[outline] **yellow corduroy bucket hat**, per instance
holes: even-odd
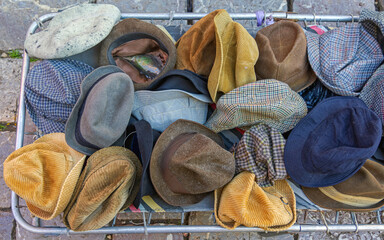
[[[70,229],[74,231],[86,231],[100,228],[109,223],[116,215],[119,211],[123,211],[131,205],[139,191],[142,172],[142,166],[140,161],[136,155],[131,151],[123,147],[115,146],[100,149],[91,155],[88,159],[77,185],[73,197],[65,210],[63,220],[65,225]]]
[[[280,231],[285,230],[292,226],[296,221],[296,205],[294,193],[286,180],[276,180],[273,186],[269,187],[260,187],[256,182],[255,174],[245,171],[237,175],[232,181],[222,188],[215,190],[215,200],[214,209],[216,222],[221,226],[228,229],[234,229],[240,225],[248,227],[258,227],[270,231]]]
[[[255,40],[241,24],[233,21],[225,9],[216,10],[208,14],[193,25],[179,40],[176,44],[177,52],[177,58],[176,69],[187,69],[204,76],[208,77],[208,90],[213,101],[216,102],[221,95],[228,92],[237,87],[256,81],[256,76],[254,66],[259,56],[258,48]]]
[[[66,144],[64,133],[52,133],[42,137],[31,144],[18,149],[8,156],[4,163],[4,180],[9,188],[26,201],[27,206],[31,213],[40,218],[46,220],[52,219],[59,215],[67,206],[72,196],[85,160],[86,156],[81,153],[76,151]]]

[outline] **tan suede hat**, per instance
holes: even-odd
[[[256,81],[256,77],[254,67],[259,56],[259,51],[256,43],[253,38],[241,24],[234,22],[226,11],[222,9],[214,11],[202,18],[187,31],[179,40],[176,44],[178,57],[176,69],[187,69],[201,75],[208,76],[208,90],[213,101],[216,102],[220,96],[236,88],[252,82]]]
[[[67,227],[75,231],[86,231],[101,228],[113,219],[118,212],[126,209],[132,204],[139,190],[142,171],[142,166],[136,155],[131,151],[123,147],[115,146],[101,149],[90,156],[81,175],[72,199],[64,213],[64,222]]]
[[[302,90],[312,84],[316,80],[316,76],[309,63],[307,52],[307,41],[304,31],[298,23],[290,21],[282,20],[260,30],[255,37],[260,55],[255,67],[257,79],[275,79],[287,83],[291,89],[297,92]]]
[[[302,187],[304,193],[310,200],[321,207],[329,209],[345,211],[353,211],[355,212],[370,211],[376,210],[384,205],[384,166],[381,164],[372,160],[367,160],[364,164],[353,176],[342,182],[332,186],[315,188]]]
[[[156,143],[153,150],[150,163],[150,176],[155,189],[162,199],[169,204],[175,206],[183,206],[197,203],[201,200],[209,193],[229,182],[235,174],[235,161],[233,155],[228,151],[223,148],[223,143],[219,135],[200,124],[192,121],[180,119],[176,121],[172,124],[161,134]]]
[[[132,53],[125,56],[145,54],[155,49],[163,54],[167,55],[166,63],[161,71],[155,78],[141,82],[137,82],[135,76],[130,75],[125,67],[122,71],[126,72],[130,76],[134,83],[135,90],[139,90],[146,89],[150,84],[154,82],[164,74],[174,68],[176,61],[176,48],[171,38],[163,31],[155,25],[147,22],[132,18],[124,19],[114,26],[112,30],[106,38],[102,41],[99,62],[100,66],[109,65],[117,65],[117,63],[114,59],[112,52],[114,49],[127,43],[137,40],[151,40],[156,45],[151,47],[147,45],[143,46],[140,46],[140,41],[128,46],[127,52]],[[124,66],[130,66],[130,63],[123,61]]]
[[[5,182],[9,188],[26,201],[27,206],[31,213],[40,218],[46,220],[52,219],[59,215],[67,206],[71,198],[73,193],[86,157],[85,155],[74,150],[66,144],[64,133],[52,133],[42,137],[31,144],[18,149],[8,156],[3,165],[4,167],[3,174]]]
[[[269,187],[260,187],[256,182],[255,174],[245,171],[237,175],[232,181],[222,188],[215,190],[215,199],[214,210],[216,222],[221,226],[228,229],[234,229],[241,225],[248,227],[258,227],[268,231],[280,231],[285,230],[292,226],[296,221],[296,205],[294,192],[285,180],[276,180],[273,186]]]

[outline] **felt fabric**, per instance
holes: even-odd
[[[75,149],[87,155],[90,155],[99,149],[111,146],[117,142],[124,133],[130,119],[134,98],[134,89],[132,81],[128,75],[124,73],[116,66],[110,65],[97,68],[84,79],[81,85],[81,94],[72,111],[66,124],[65,134],[67,143]]]
[[[116,22],[120,20],[120,11],[116,6],[109,4],[91,4],[85,3],[67,9],[57,14],[49,23],[47,28],[39,32],[27,36],[24,43],[24,47],[30,56],[45,59],[52,59],[68,57],[81,53],[95,46],[103,40],[109,34]]]
[[[255,70],[257,79],[275,79],[287,83],[294,91],[298,92],[306,88],[316,80],[316,76],[313,71],[308,61],[307,50],[307,44],[304,31],[299,24],[295,22],[282,20],[275,23],[260,30],[257,34],[255,38],[259,51],[260,56],[255,66]]]
[[[175,206],[181,206],[194,204],[200,201],[210,192],[218,188],[223,186],[231,180],[235,172],[235,162],[232,154],[224,149],[221,138],[216,134],[202,125],[191,121],[180,119],[172,124],[161,134],[154,147],[151,158],[150,167],[150,173],[151,179],[156,191],[163,200],[169,204]]]
[[[382,123],[378,116],[365,105],[363,101],[355,97],[338,96],[325,99],[321,102],[305,117],[297,124],[290,134],[285,145],[284,156],[285,166],[289,176],[300,185],[308,187],[322,187],[331,186],[346,180],[355,174],[363,165],[367,159],[373,156],[380,142],[382,131]]]
[[[124,210],[131,205],[139,190],[142,171],[142,166],[136,155],[126,148],[114,146],[102,149],[92,154],[89,158],[77,184],[74,195],[64,214],[64,223],[70,229],[76,231],[86,231],[101,228],[112,220],[119,211]]]
[[[164,31],[160,29],[155,25],[136,19],[125,19],[114,26],[109,35],[102,41],[99,62],[100,66],[109,65],[117,65],[123,69],[134,81],[134,86],[135,90],[141,90],[145,89],[163,75],[174,68],[176,61],[176,48],[173,42]],[[156,77],[152,79],[145,78],[134,71],[128,62],[124,61],[120,58],[113,58],[119,55],[130,56],[143,53],[149,53],[151,52],[164,64],[164,67]]]
[[[384,166],[380,163],[368,159],[361,168],[352,176],[346,180],[335,185],[328,187],[313,188],[303,187],[303,191],[310,200],[323,208],[335,210],[360,212],[361,211],[372,211],[378,209],[384,205]]]
[[[216,109],[204,125],[216,132],[218,132],[239,127],[247,129],[258,123],[263,123],[268,125],[283,133],[292,129],[307,113],[307,108],[304,100],[285,83],[272,79],[260,80],[237,88],[222,96],[217,103]]]
[[[68,204],[72,196],[85,160],[86,156],[81,153],[76,151],[66,144],[64,133],[52,133],[43,136],[31,144],[22,147],[10,154],[4,162],[3,171],[4,180],[9,188],[26,201],[27,206],[31,213],[40,218],[45,220],[49,220],[54,218],[64,211]]]
[[[285,230],[292,226],[296,221],[296,211],[295,196],[291,188],[285,180],[277,180],[272,187],[261,187],[256,183],[255,174],[245,171],[237,175],[232,181],[222,188],[215,190],[215,203],[214,208],[215,218],[218,224],[223,227],[231,230],[241,225],[248,227],[258,227],[268,231],[280,231]]]

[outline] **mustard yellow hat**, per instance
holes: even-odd
[[[296,221],[296,205],[294,192],[285,180],[276,180],[273,186],[269,187],[261,187],[257,185],[255,174],[245,171],[237,175],[232,181],[222,188],[215,190],[215,202],[214,209],[216,221],[220,226],[229,229],[234,229],[240,225],[248,227],[258,227],[270,231],[280,231],[285,230],[292,226]]]
[[[59,215],[67,206],[72,196],[86,157],[85,155],[73,149],[66,144],[64,133],[53,133],[44,136],[34,142],[19,149],[10,154],[5,161],[3,173],[5,182],[9,188],[26,201],[28,207],[31,213],[40,218],[46,220],[52,219]]]

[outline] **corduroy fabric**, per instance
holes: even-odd
[[[297,124],[290,134],[287,140],[284,151],[284,160],[286,169],[288,174],[294,181],[303,186],[310,187],[322,187],[331,186],[346,180],[358,171],[363,165],[368,158],[372,157],[379,145],[382,134],[382,123],[378,116],[365,105],[359,98],[343,96],[338,96],[325,99],[321,102]]]
[[[215,111],[204,125],[216,132],[234,128],[236,127],[247,128],[258,123],[263,123],[268,125],[283,133],[292,129],[307,113],[307,108],[304,100],[285,83],[272,79],[260,80],[237,88],[222,96],[217,103]]]
[[[316,80],[316,76],[311,67],[308,61],[307,50],[307,44],[304,31],[299,24],[295,22],[282,20],[277,22],[258,31],[255,38],[259,51],[260,56],[256,63],[255,68],[257,79],[275,79],[287,83],[294,91],[298,92],[309,86]]]
[[[72,111],[66,124],[65,134],[67,143],[76,150],[85,154],[90,155],[99,149],[111,146],[116,143],[123,134],[128,125],[131,114],[134,98],[134,89],[132,81],[128,75],[124,73],[116,66],[110,65],[97,68],[84,79],[81,85],[81,94]]]
[[[116,6],[109,4],[89,4],[85,3],[67,9],[57,14],[49,23],[47,28],[37,33],[31,35],[27,35],[24,46],[30,56],[46,59],[65,58],[85,51],[100,43],[110,32],[115,23],[120,19],[120,11]]]
[[[101,228],[112,220],[119,211],[124,210],[131,205],[139,190],[142,171],[142,166],[136,155],[128,149],[121,147],[110,147],[99,150],[90,156],[81,175],[73,197],[64,214],[64,222],[67,227],[75,231],[86,231]]]
[[[281,180],[287,178],[287,174],[284,163],[284,152],[285,140],[281,133],[265,124],[257,124],[244,133],[244,134],[237,146],[234,154],[236,163],[236,173],[239,173],[243,171],[248,171],[255,174],[257,184],[261,187],[268,187],[272,186],[275,180]]]
[[[73,193],[86,157],[85,155],[78,152],[68,146],[65,141],[64,133],[54,133],[45,135],[31,144],[18,149],[8,156],[4,163],[4,180],[8,187],[26,201],[28,207],[32,214],[45,220],[49,220],[54,218],[62,212],[67,206],[71,198]]]
[[[361,90],[367,81],[384,60],[384,57],[380,46],[376,39],[360,24],[348,24],[348,25],[331,30],[321,35],[306,32],[308,56],[308,58],[312,68],[322,83],[333,92],[339,95],[346,96],[358,96]]]
[[[165,51],[168,55],[167,61],[164,67],[160,73],[153,79],[144,83],[134,83],[135,90],[141,90],[145,89],[163,75],[175,67],[177,55],[176,54],[176,49],[175,45],[165,32],[164,32],[155,25],[136,19],[132,18],[130,19],[126,19],[122,21],[115,25],[109,35],[102,41],[99,62],[100,66],[109,65],[117,65],[113,58],[111,52],[113,48],[117,47],[122,44],[133,40],[145,38],[149,38],[155,40],[159,45],[161,50]]]
[[[180,119],[171,124],[159,137],[154,147],[151,158],[150,167],[150,176],[155,189],[162,199],[169,204],[175,206],[181,206],[194,204],[202,200],[208,192],[212,192],[215,189],[223,186],[231,180],[235,172],[235,162],[232,154],[224,149],[221,137],[202,125],[191,121]],[[187,140],[173,141],[184,134],[190,134],[191,138]],[[177,184],[182,186],[183,191],[175,190]],[[171,176],[176,181],[170,182],[169,180]],[[169,153],[171,149],[175,149],[173,153]],[[171,155],[164,155],[167,153]]]
[[[352,211],[356,212],[367,211],[372,211],[377,209],[384,205],[384,166],[377,162],[371,160],[367,160],[360,170],[348,179],[342,182],[332,186],[335,191],[335,193],[330,192],[327,196],[321,189],[323,188],[312,188],[302,187],[304,193],[314,203],[324,208],[340,211]],[[371,201],[376,203],[370,203]]]
[[[27,76],[25,84],[25,101],[28,112],[36,126],[40,130],[45,134],[65,131],[65,124],[80,94],[80,85],[82,81],[88,74],[94,70],[92,67],[82,62],[69,59],[61,60],[44,60],[33,67]]]
[[[245,171],[237,175],[232,181],[222,188],[215,190],[215,203],[214,208],[215,218],[218,224],[223,227],[229,229],[234,229],[241,225],[248,227],[258,227],[268,231],[280,231],[285,230],[292,226],[296,221],[296,207],[295,196],[289,184],[284,180],[279,180],[275,181],[274,186],[262,188],[255,181],[255,174]]]
[[[216,102],[221,95],[228,92],[237,87],[256,81],[256,76],[254,71],[254,67],[259,55],[258,49],[255,41],[245,28],[240,24],[233,21],[225,10],[216,10],[207,15],[194,24],[179,40],[176,44],[178,57],[176,69],[187,69],[204,76],[208,76],[208,90],[213,101]]]

